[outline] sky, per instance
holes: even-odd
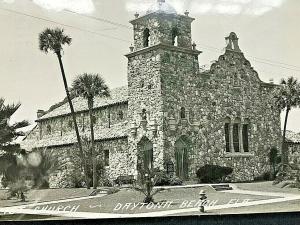
[[[44,54],[38,50],[38,34],[48,27],[52,28],[59,27],[64,28],[66,34],[70,35],[73,40],[72,45],[64,49],[63,60],[69,85],[76,75],[86,72],[101,74],[111,88],[127,85],[127,60],[124,55],[129,52],[129,47],[133,41],[132,29],[128,21],[134,18],[135,12],[142,13],[157,0],[0,0],[0,25],[1,29],[0,44],[0,97],[4,97],[7,103],[15,103],[20,102],[22,105],[13,118],[14,121],[27,119],[33,122],[36,118],[36,110],[41,109],[46,110],[52,105],[62,100],[65,94],[57,59],[52,53]],[[299,44],[300,36],[299,24],[300,6],[300,0],[165,0],[176,8],[177,12],[182,13],[187,9],[195,20],[193,24],[193,38],[199,50],[203,51],[199,58],[200,66],[208,66],[222,54],[225,46],[225,37],[232,31],[236,32],[239,38],[240,47],[263,81],[268,82],[273,79],[275,83],[279,83],[280,79],[294,76],[300,80],[300,48]],[[294,109],[290,114],[288,129],[300,133],[300,109]]]

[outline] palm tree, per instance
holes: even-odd
[[[286,110],[285,117],[283,134],[282,147],[282,151],[281,160],[283,165],[287,165],[288,161],[286,138],[286,132],[287,124],[289,113],[292,109],[298,106],[300,106],[300,85],[297,80],[297,79],[293,77],[289,77],[287,80],[283,79],[282,79],[280,83],[280,87],[276,90],[275,97],[275,103],[278,109],[282,111]]]
[[[76,117],[74,109],[70,95],[67,82],[63,65],[62,60],[62,54],[63,46],[66,45],[70,45],[72,41],[71,37],[68,36],[64,34],[64,30],[59,28],[54,29],[46,28],[39,36],[39,47],[41,51],[47,54],[50,51],[54,52],[56,55],[58,59],[60,67],[64,85],[65,90],[70,108],[73,121],[77,139],[79,151],[83,162],[85,176],[87,188],[89,189],[90,188],[87,173],[87,166],[82,147],[82,144],[79,132],[78,126],[76,121]]]
[[[91,148],[93,164],[93,188],[96,189],[97,187],[96,161],[94,145],[94,121],[93,116],[94,98],[97,97],[109,97],[110,95],[109,89],[105,82],[101,76],[97,74],[89,74],[85,73],[83,74],[78,76],[73,82],[72,87],[72,91],[75,95],[76,96],[80,96],[86,99],[87,101],[89,112],[90,121],[91,141]]]

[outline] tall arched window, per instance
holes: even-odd
[[[151,31],[147,28],[146,28],[143,33],[143,38],[144,44],[143,42],[143,47],[149,47],[150,32]]]
[[[52,131],[51,128],[51,126],[49,125],[47,125],[47,134],[50,135]]]
[[[239,131],[241,120],[238,118],[236,118],[233,125],[233,142],[234,152],[240,152],[240,138],[239,133],[240,135]]]
[[[249,119],[246,119],[244,122],[242,130],[243,146],[244,153],[245,152],[249,152]]]
[[[143,109],[142,112],[142,120],[146,121],[147,119],[147,113],[146,109]]]
[[[186,110],[183,106],[180,111],[180,118],[182,119],[186,119]]]
[[[178,29],[177,28],[173,28],[172,31],[172,45],[174,46],[178,46]]]
[[[224,130],[225,132],[225,136],[226,148],[226,152],[231,152],[230,145],[230,125],[231,121],[229,117],[228,116],[225,120]]]

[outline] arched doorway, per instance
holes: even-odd
[[[144,136],[138,144],[138,156],[139,154],[138,161],[138,165],[140,172],[143,171],[148,171],[152,169],[153,169],[153,145],[151,141],[147,138],[145,137]]]
[[[176,169],[176,176],[184,180],[187,180],[188,178],[189,166],[189,161],[190,143],[186,137],[180,137],[175,143],[175,151]]]

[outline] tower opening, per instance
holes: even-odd
[[[147,28],[146,28],[143,33],[143,38],[144,40],[143,47],[149,47],[150,32],[151,31]]]
[[[177,28],[173,28],[172,31],[172,45],[174,46],[178,46],[178,29]]]

